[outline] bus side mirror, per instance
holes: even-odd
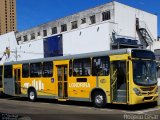
[[[132,60],[133,59],[129,56],[128,55],[128,60]]]
[[[160,66],[157,66],[157,73],[160,69]]]

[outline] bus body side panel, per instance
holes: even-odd
[[[21,88],[22,95],[28,95],[28,89],[32,87],[33,88],[36,90],[37,96],[39,98],[55,98],[57,96],[56,89],[56,84],[55,80],[56,81],[54,77],[54,72],[55,72],[53,69],[53,76],[51,77],[34,77],[22,78],[21,80],[21,84],[22,90]],[[53,68],[54,70],[54,67]]]
[[[110,98],[111,100],[110,96],[111,98],[110,93],[110,75],[108,76],[99,76],[98,78],[98,82],[97,86],[102,89],[105,93],[106,95],[106,97],[107,101],[106,99],[107,103],[111,103]]]
[[[15,90],[14,79],[12,78],[4,78],[4,93],[8,95],[14,96],[15,94]]]
[[[91,76],[87,77],[86,76],[82,77],[69,77],[68,85],[69,83],[68,88],[69,98],[73,100],[76,99],[82,101],[83,98],[86,102],[87,99],[89,102],[90,97],[90,93],[93,88],[96,88],[96,78]],[[86,81],[84,82],[79,82],[79,80],[83,79],[81,80],[85,79]]]
[[[38,77],[40,78],[22,78],[21,83],[22,87],[21,91],[23,95],[27,95],[28,93],[28,89],[31,87],[35,89],[37,93],[37,97],[44,96],[45,96],[45,98],[52,96],[56,96],[55,83],[52,82],[52,79],[54,78],[44,78]]]

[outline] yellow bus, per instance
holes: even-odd
[[[147,50],[133,49],[122,49],[118,50],[114,50],[98,52],[82,54],[67,56],[48,58],[38,59],[23,61],[4,63],[4,93],[9,95],[16,96],[28,97],[30,101],[34,101],[38,98],[47,98],[56,99],[60,101],[65,101],[69,100],[76,101],[89,101],[94,103],[95,107],[104,107],[106,103],[119,104],[123,104],[132,105],[137,104],[157,101],[158,97],[158,93],[156,71],[156,65],[155,56],[153,52]]]

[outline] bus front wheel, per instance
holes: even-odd
[[[37,95],[36,96],[36,91],[34,89],[30,89],[28,93],[28,96],[29,100],[33,102],[36,101]]]
[[[104,93],[99,91],[98,91],[94,93],[93,102],[95,107],[100,108],[104,108],[106,104],[106,98]]]

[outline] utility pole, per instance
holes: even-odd
[[[14,49],[16,50],[10,51],[15,54],[15,58],[17,62],[18,58],[17,47]]]
[[[16,62],[18,57],[17,52],[17,46],[15,52]]]

